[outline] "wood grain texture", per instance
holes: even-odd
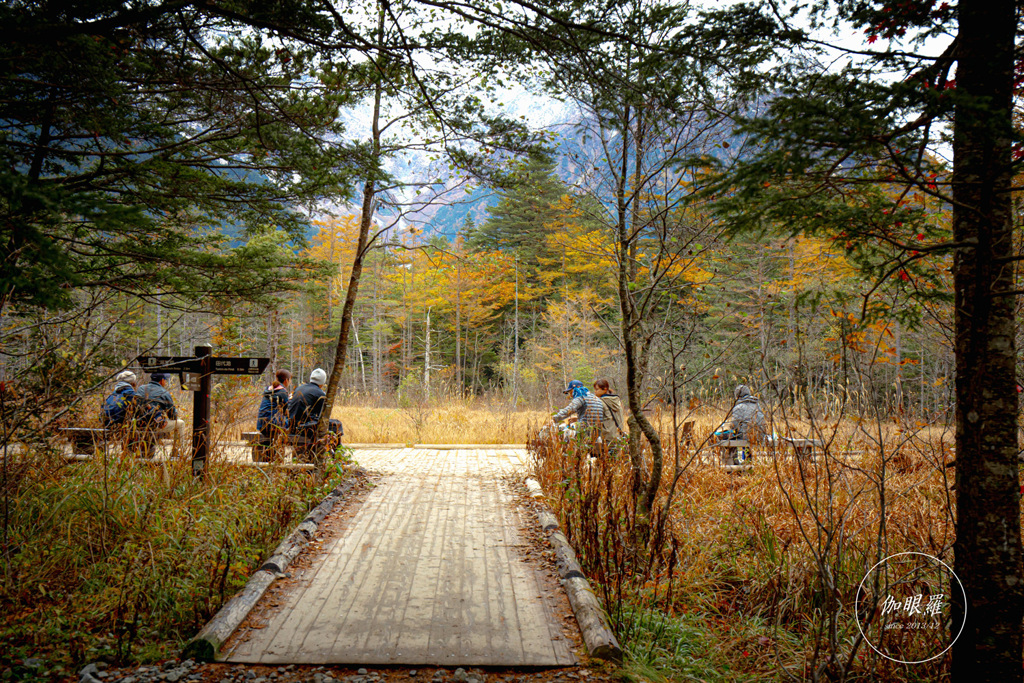
[[[521,469],[526,457],[515,448],[499,447],[488,449],[444,449],[404,448],[357,451],[356,460],[384,476],[349,519],[346,531],[324,548],[325,556],[302,576],[260,626],[242,634],[225,655],[230,662],[273,664],[384,664],[470,666],[565,666],[577,663],[535,568],[517,548],[525,542],[519,531],[524,525],[503,477]]]
[[[565,536],[559,529],[556,517],[545,509],[538,512],[538,522],[548,534],[548,539],[554,550],[559,574],[588,651],[591,656],[618,662],[622,662],[623,652],[610,626],[605,612],[584,575],[574,552]],[[539,501],[543,502],[543,492],[538,482],[530,477],[526,482],[530,494]]]

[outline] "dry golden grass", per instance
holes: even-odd
[[[531,411],[503,412],[454,406],[437,408],[375,408],[346,406],[335,408],[331,416],[342,421],[345,429],[345,441],[349,443],[372,443],[481,444],[526,443],[530,431],[551,415],[543,411]]]
[[[917,424],[791,421],[774,425],[776,433],[816,437],[826,444],[814,462],[798,463],[783,441],[755,446],[751,471],[731,473],[718,466],[712,435],[725,413],[706,411],[692,417],[697,449],[680,449],[678,470],[671,446],[671,414],[650,416],[663,433],[666,468],[651,520],[665,519],[664,533],[652,564],[622,565],[623,579],[616,579],[617,547],[601,539],[631,539],[630,467],[625,456],[587,466],[562,447],[538,463],[538,475],[588,565],[588,573],[613,586],[624,580],[630,598],[669,612],[709,615],[716,655],[733,667],[742,662],[749,675],[771,677],[783,667],[805,667],[817,653],[829,651],[830,644],[814,641],[815,628],[824,621],[823,595],[832,595],[841,607],[836,623],[837,655],[844,655],[857,636],[856,620],[849,618],[858,584],[879,556],[905,551],[923,552],[950,561],[954,536],[950,436],[948,430]],[[863,647],[853,669],[886,680],[904,680],[904,672],[889,670],[887,662]],[[939,659],[924,674],[941,674],[949,663]],[[673,548],[672,565],[668,565],[669,548]],[[589,520],[604,520],[591,529]]]
[[[454,401],[443,405],[382,408],[346,405],[335,407],[331,416],[343,423],[346,443],[394,444],[458,444],[524,444],[539,425],[550,418],[550,413],[538,410],[511,411],[495,408],[480,407]],[[252,393],[239,391],[215,397],[215,416],[213,426],[216,440],[238,440],[242,432],[255,430],[256,415],[261,397]]]

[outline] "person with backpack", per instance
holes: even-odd
[[[602,442],[606,444],[609,454],[617,451],[622,439],[626,434],[621,400],[618,395],[611,393],[610,385],[607,379],[599,379],[594,382],[594,393],[602,402],[604,409],[601,431]]]
[[[155,437],[169,437],[173,439],[172,455],[180,453],[183,444],[187,442],[188,434],[185,422],[179,419],[173,399],[167,388],[169,383],[169,374],[157,372],[151,374],[149,383],[136,389],[136,422],[140,429],[151,434]]]
[[[305,443],[296,446],[296,454],[305,456],[310,454],[317,458],[336,447],[343,433],[342,423],[335,419],[328,419],[328,433],[322,436],[317,434],[318,424],[326,404],[326,395],[322,387],[327,383],[327,374],[322,368],[317,368],[310,373],[310,381],[297,388],[288,403],[288,424],[289,432],[304,437]]]
[[[303,384],[296,389],[287,405],[289,431],[296,433],[314,433],[326,403],[326,395],[322,387],[326,384],[327,380],[326,372],[320,368],[316,368],[310,373],[309,382]]]
[[[112,393],[105,398],[101,407],[101,424],[108,429],[119,429],[123,427],[135,403],[135,393],[137,382],[137,377],[132,371],[126,370],[115,375],[115,384]]]

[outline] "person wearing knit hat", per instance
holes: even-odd
[[[327,383],[327,374],[322,368],[317,368],[310,373],[310,381],[298,387],[294,392],[287,405],[289,430],[295,433],[315,435],[317,426],[326,403],[326,395],[322,387]]]
[[[118,429],[123,426],[130,410],[135,402],[135,392],[137,377],[133,372],[126,370],[115,375],[115,383],[112,394],[105,398],[101,407],[101,422],[105,428]]]
[[[133,371],[125,370],[116,375],[114,379],[116,383],[124,382],[130,384],[134,388],[137,384],[137,377]],[[115,383],[115,391],[117,387]]]

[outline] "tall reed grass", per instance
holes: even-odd
[[[666,452],[665,474],[652,510],[639,510],[630,460],[624,453],[590,460],[586,447],[559,441],[531,442],[536,472],[589,576],[594,577],[616,630],[646,678],[657,674],[644,667],[660,668],[661,676],[769,680],[933,680],[948,675],[948,659],[942,658],[910,668],[879,657],[863,641],[853,614],[856,589],[868,570],[884,556],[907,550],[927,553],[951,563],[954,518],[947,464],[951,459],[946,430],[925,425],[873,425],[849,421],[777,423],[774,431],[819,438],[824,444],[814,462],[797,462],[780,441],[755,447],[752,470],[727,473],[711,445],[720,414],[694,415],[694,444],[675,449],[670,416],[652,416],[662,428]],[[650,452],[644,452],[645,477],[651,472]]]

